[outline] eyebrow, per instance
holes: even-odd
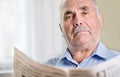
[[[66,11],[64,14],[64,16],[69,14],[73,14],[73,12],[71,11]]]
[[[87,6],[83,6],[78,8],[81,10],[88,11],[89,9],[89,7]]]

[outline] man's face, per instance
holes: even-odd
[[[102,24],[100,15],[97,13],[94,1],[92,0],[66,0],[66,1],[62,8],[61,13],[61,21],[62,21],[61,25],[61,29],[68,44],[69,45],[73,47],[88,45],[96,44],[99,40],[101,26]]]

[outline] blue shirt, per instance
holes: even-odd
[[[46,64],[51,66],[62,67],[73,67],[80,68],[84,68],[96,65],[106,61],[110,59],[119,55],[120,53],[113,50],[109,50],[104,44],[100,42],[95,50],[92,55],[87,58],[85,58],[82,62],[78,64],[74,59],[73,61],[71,54],[70,55],[68,48],[62,56],[60,56],[56,57],[49,60],[44,64]]]

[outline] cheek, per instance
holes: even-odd
[[[65,38],[70,41],[72,38],[72,37],[71,33],[73,28],[72,25],[68,24],[65,24],[63,27],[64,38]]]
[[[98,21],[95,21],[98,19],[94,20],[96,19],[91,19],[88,21],[88,25],[91,31],[91,33],[96,34],[98,34],[100,30],[100,23],[99,25]]]
[[[63,29],[64,27],[64,31],[67,36],[70,36],[72,31],[72,27],[73,28],[71,24],[65,23]]]

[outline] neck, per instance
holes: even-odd
[[[96,48],[96,46],[93,46],[95,47],[80,49],[82,50],[78,49],[80,50],[70,49],[70,51],[71,55],[74,60],[79,63],[85,59],[86,58],[87,58],[92,55],[92,54]]]

